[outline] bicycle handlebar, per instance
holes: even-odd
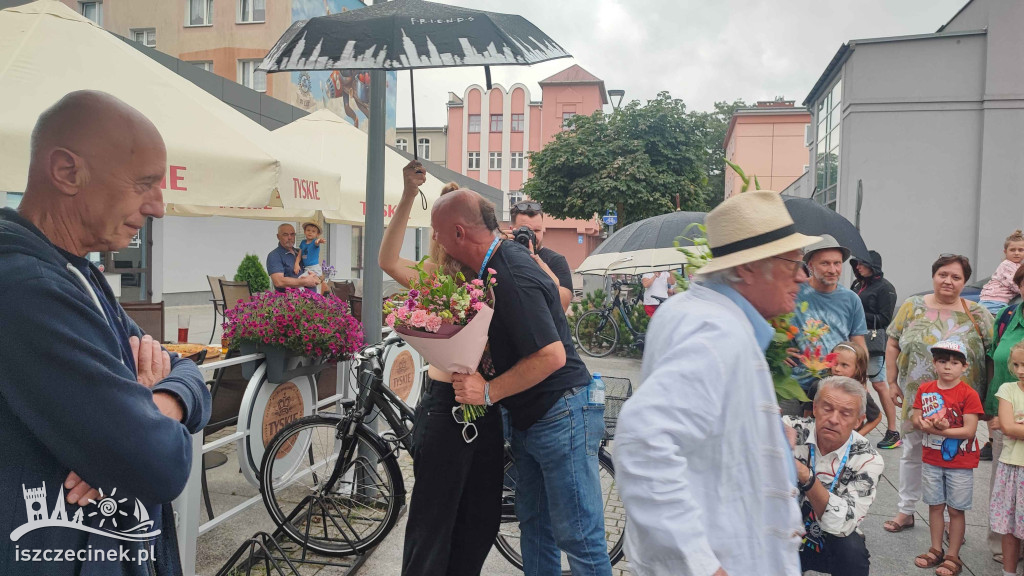
[[[365,347],[354,355],[353,359],[358,362],[366,361],[378,357],[389,347],[397,343],[402,341],[401,335],[396,332],[393,332],[378,343]]]

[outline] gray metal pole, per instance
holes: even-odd
[[[367,161],[366,206],[364,237],[363,270],[363,297],[362,318],[366,344],[372,344],[382,341],[382,311],[383,273],[378,264],[378,256],[383,237],[384,205],[384,161],[386,118],[386,72],[382,70],[370,71],[370,118]]]

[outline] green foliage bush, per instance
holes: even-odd
[[[248,283],[252,293],[268,291],[270,288],[270,279],[259,258],[253,254],[247,254],[241,262],[234,277],[234,281],[239,282],[244,281]]]

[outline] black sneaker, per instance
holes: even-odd
[[[882,440],[876,444],[877,448],[882,449],[894,449],[897,447],[901,446],[902,442],[901,437],[899,432],[894,430],[887,430]]]
[[[980,451],[980,457],[979,455],[981,461],[992,461],[992,444],[990,440],[989,442],[984,445]]]

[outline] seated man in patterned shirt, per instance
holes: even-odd
[[[796,432],[796,444],[794,449],[801,506],[807,531],[800,554],[802,569],[826,573],[836,576],[868,576],[870,564],[864,537],[859,527],[875,497],[877,483],[884,466],[882,458],[863,436],[854,431],[862,420],[866,407],[866,392],[864,386],[853,379],[845,377],[831,377],[821,380],[813,406],[813,418],[783,417],[784,423]]]

